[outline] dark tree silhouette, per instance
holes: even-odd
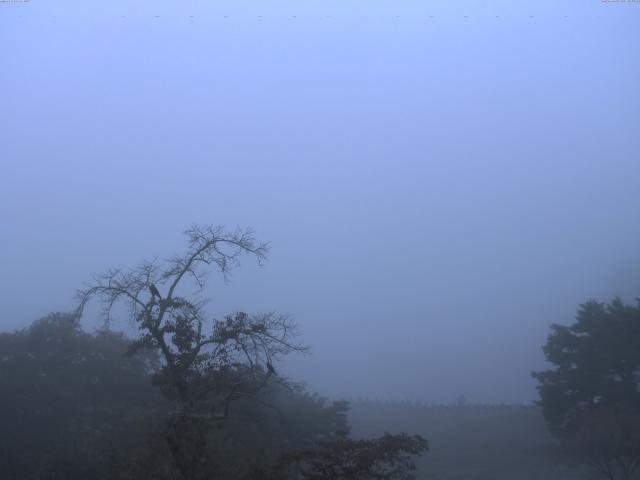
[[[283,455],[269,476],[262,471],[254,478],[264,480],[279,480],[285,478],[312,480],[414,480],[416,468],[412,457],[421,455],[428,450],[428,441],[419,435],[408,435],[404,433],[397,435],[386,433],[377,439],[350,439],[348,425],[334,431],[332,436],[322,440],[310,450],[301,450]],[[340,402],[333,408],[342,409],[345,414],[349,407],[347,402]],[[296,473],[287,477],[282,472],[288,470]]]
[[[254,256],[260,263],[266,259],[269,245],[255,240],[250,230],[239,230],[230,233],[219,227],[194,227],[185,232],[189,240],[186,254],[175,256],[163,262],[151,261],[129,270],[112,270],[94,278],[94,282],[78,292],[80,315],[91,298],[96,298],[102,303],[105,322],[109,324],[112,311],[119,301],[129,306],[130,318],[139,328],[138,338],[129,346],[131,355],[142,349],[157,351],[162,359],[162,366],[152,379],[167,398],[175,402],[176,408],[168,423],[166,439],[176,464],[185,479],[197,478],[207,461],[206,454],[207,433],[213,422],[229,418],[231,402],[243,398],[256,398],[269,381],[287,382],[274,374],[273,362],[292,352],[303,352],[307,349],[295,341],[295,326],[288,316],[272,313],[252,315],[242,312],[232,313],[220,320],[206,318],[203,293],[208,273],[216,269],[226,278],[231,269],[237,266],[242,255]],[[196,284],[197,292],[189,296],[180,295],[186,283]]]
[[[37,478],[77,480],[90,478],[99,480],[133,478],[132,476],[107,474],[112,465],[123,466],[116,459],[135,458],[138,465],[143,455],[135,455],[141,451],[146,439],[145,429],[154,423],[151,412],[165,411],[167,403],[150,383],[149,374],[157,366],[159,359],[154,352],[144,352],[134,357],[125,356],[128,340],[122,334],[105,331],[90,334],[81,330],[76,315],[67,313],[53,313],[20,331],[0,334],[0,448],[0,477],[4,480],[19,480]],[[132,469],[130,473],[141,480],[160,479],[157,457],[165,452],[149,449],[150,459],[144,467]]]
[[[567,440],[584,461],[609,479],[629,479],[640,464],[640,306],[626,305],[617,297],[608,305],[591,300],[580,306],[575,323],[570,326],[553,325],[544,350],[547,360],[555,366],[552,370],[533,372],[533,377],[537,379],[543,412],[552,433]]]

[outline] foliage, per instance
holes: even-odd
[[[22,331],[0,334],[0,417],[3,432],[0,436],[0,460],[4,479],[52,478],[99,478],[116,457],[122,457],[126,450],[146,443],[146,429],[151,417],[157,412],[166,409],[165,402],[150,385],[150,373],[158,366],[158,358],[151,351],[132,359],[124,355],[129,341],[123,335],[105,331],[89,334],[80,329],[77,317],[73,314],[55,313],[47,316]]]
[[[342,433],[348,430],[348,402],[333,402],[308,392],[301,386],[270,382],[255,397],[238,399],[231,417],[211,428],[205,424],[206,417],[190,416],[174,417],[173,429],[187,429],[168,437],[184,442],[172,448],[181,449],[178,459],[190,459],[197,468],[176,466],[167,439],[166,417],[173,411],[171,405],[151,384],[152,373],[160,369],[158,355],[152,351],[140,351],[135,356],[125,355],[130,341],[121,334],[105,331],[89,334],[80,329],[77,316],[70,314],[51,314],[23,331],[0,334],[0,386],[4,394],[0,399],[0,463],[7,480],[49,479],[176,480],[187,474],[222,479],[246,479],[263,471],[262,479],[286,458],[304,458],[306,467],[293,477],[290,470],[280,471],[278,478],[318,478],[318,469],[329,468],[331,461],[340,461],[340,468],[345,468],[356,450],[370,452],[367,458],[360,452],[359,462],[393,460],[397,465],[408,460],[389,456],[403,453],[390,435],[378,441],[351,441]],[[192,443],[200,437],[192,433],[199,427],[207,441],[201,444]]]
[[[125,355],[130,341],[121,334],[105,331],[89,334],[81,330],[77,317],[72,314],[51,314],[23,331],[0,334],[0,387],[4,393],[0,398],[0,421],[3,427],[0,437],[0,463],[3,469],[3,478],[12,479],[175,479],[181,476],[175,468],[165,437],[167,432],[163,420],[171,411],[171,406],[151,384],[151,375],[159,369],[159,358],[153,351],[140,351],[135,356]],[[301,385],[289,388],[278,383],[269,383],[256,398],[238,399],[233,414],[222,428],[207,429],[206,456],[208,462],[202,469],[222,479],[246,478],[251,470],[271,465],[283,452],[298,448],[311,448],[318,440],[329,437],[337,429],[346,428],[346,408],[343,402],[330,403],[326,399],[307,393]],[[197,453],[199,447],[193,445],[184,455]],[[190,432],[195,426],[187,423],[173,428],[186,427]],[[175,435],[188,441],[197,437]]]
[[[640,445],[637,428],[640,417],[640,306],[626,305],[616,297],[610,304],[599,303],[592,300],[580,306],[575,323],[570,326],[553,325],[544,350],[547,360],[554,365],[555,369],[531,373],[539,382],[540,403],[547,423],[554,434],[568,440],[579,449],[586,461],[610,478],[629,478],[640,462]]]
[[[0,386],[6,394],[0,400],[0,419],[3,425],[0,448],[4,479],[53,479],[174,480],[267,478],[276,474],[278,479],[410,479],[415,468],[410,458],[427,450],[426,441],[418,436],[388,435],[372,440],[351,440],[348,435],[348,402],[328,402],[277,374],[273,362],[292,352],[306,351],[294,341],[295,329],[288,317],[272,313],[257,315],[235,312],[219,320],[206,318],[202,294],[209,266],[216,267],[226,276],[242,254],[252,254],[260,261],[266,258],[267,245],[256,243],[249,231],[225,232],[219,227],[193,228],[187,232],[189,242],[186,254],[162,262],[152,261],[127,271],[111,270],[79,292],[79,308],[74,314],[52,314],[23,331],[0,335]],[[80,329],[79,321],[86,303],[97,297],[104,307],[106,328],[115,305],[124,300],[140,333],[134,341],[106,329],[91,335]],[[193,280],[200,291],[184,296],[186,278]]]
[[[166,437],[167,443],[175,462],[183,477],[191,479],[206,474],[208,430],[215,421],[229,419],[231,403],[243,398],[256,398],[261,390],[272,380],[285,384],[285,380],[276,374],[273,362],[292,352],[304,352],[306,348],[294,342],[295,326],[287,316],[271,313],[251,316],[243,312],[232,313],[221,320],[208,321],[204,308],[205,300],[202,295],[210,268],[217,268],[225,277],[243,254],[252,255],[260,262],[267,258],[268,244],[256,242],[250,230],[225,231],[220,227],[193,227],[187,231],[188,246],[185,254],[172,257],[164,262],[150,261],[128,271],[112,270],[95,278],[93,283],[78,292],[80,315],[90,299],[97,297],[102,303],[107,323],[115,305],[123,300],[130,308],[131,318],[139,328],[139,336],[130,346],[131,355],[145,348],[158,353],[163,362],[153,379],[166,398],[176,403],[176,412],[168,419]],[[190,279],[198,289],[198,293],[188,296],[179,295]]]
[[[387,433],[376,439],[362,439],[356,440],[349,438],[347,430],[337,431],[334,439],[320,442],[318,450],[305,453],[299,457],[301,477],[307,480],[411,480],[415,478],[415,466],[411,457],[420,455],[428,449],[428,445],[425,439],[418,435],[410,436],[406,434],[394,435]]]

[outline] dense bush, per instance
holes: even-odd
[[[81,330],[76,315],[56,313],[50,315],[21,331],[0,334],[0,425],[0,462],[3,478],[10,480],[140,479],[171,480],[184,478],[174,464],[167,445],[167,420],[176,407],[152,385],[152,376],[160,368],[157,355],[144,348],[132,356],[125,354],[131,341],[122,334],[105,331],[90,334]],[[335,454],[341,452],[339,469],[349,464],[350,446],[365,454],[357,462],[363,468],[411,464],[403,453],[421,453],[427,444],[404,436],[388,436],[366,443],[351,441],[345,434],[348,430],[346,402],[332,402],[307,392],[303,387],[271,382],[254,398],[238,399],[228,417],[208,428],[204,457],[206,461],[199,469],[202,475],[220,479],[267,478],[318,478],[318,468],[330,468]],[[359,475],[339,478],[370,478]]]
[[[22,331],[0,334],[0,421],[2,428],[0,439],[0,456],[4,478],[14,479],[45,478],[99,478],[105,467],[144,443],[148,426],[155,413],[168,407],[149,382],[149,374],[157,365],[157,358],[148,352],[134,358],[123,355],[129,342],[123,335],[104,331],[91,334],[82,331],[74,315],[57,313],[48,316]]]

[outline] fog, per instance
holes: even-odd
[[[311,354],[291,357],[280,367],[287,375],[307,382],[310,388],[334,397],[452,401],[462,393],[472,402],[530,402],[537,397],[530,371],[545,366],[542,350],[551,323],[572,323],[578,304],[592,297],[606,302],[618,294],[627,302],[640,295],[640,134],[640,28],[640,4],[592,1],[490,2],[336,2],[109,2],[100,5],[73,1],[37,2],[0,4],[0,95],[2,99],[0,200],[1,330],[19,329],[49,312],[75,309],[74,292],[98,272],[184,251],[183,231],[193,223],[250,227],[273,247],[264,268],[247,258],[226,284],[214,274],[206,290],[212,317],[238,310],[257,312],[274,310],[294,316]],[[82,320],[89,330],[101,326],[95,311]]]

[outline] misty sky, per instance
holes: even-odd
[[[180,252],[185,244],[180,232],[195,222],[254,227],[258,238],[272,241],[271,260],[261,269],[248,259],[227,285],[213,277],[208,290],[212,316],[235,310],[284,312],[294,316],[313,354],[294,358],[281,369],[325,395],[449,401],[464,393],[470,401],[521,401],[536,398],[530,370],[544,366],[541,348],[552,322],[571,323],[577,304],[591,297],[606,300],[617,294],[631,302],[640,292],[640,3],[606,3],[598,1],[362,1],[94,2],[33,0],[28,3],[0,3],[0,208],[1,330],[20,328],[50,311],[73,309],[75,289],[104,269]],[[96,315],[84,319],[87,329],[100,326]]]

